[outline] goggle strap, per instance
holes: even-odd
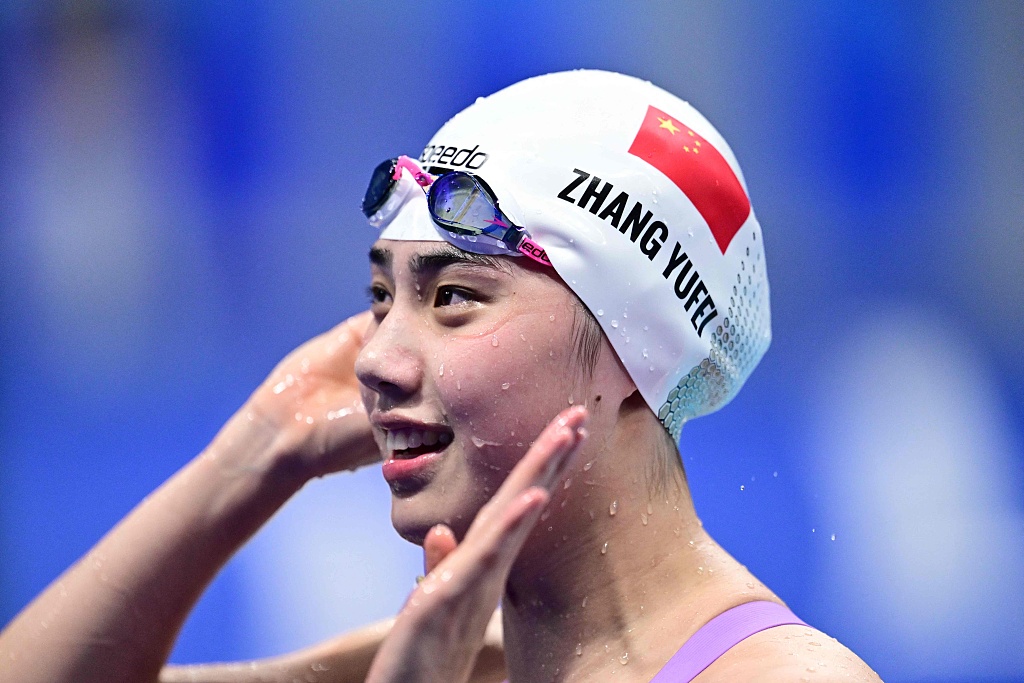
[[[544,249],[525,235],[518,246],[518,251],[537,262],[550,266],[551,263]]]
[[[422,170],[417,162],[407,156],[403,155],[395,159],[394,169],[392,177],[396,181],[400,179],[403,169],[408,170],[414,179],[420,186],[425,188],[430,186],[434,179],[432,175]]]

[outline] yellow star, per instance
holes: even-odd
[[[659,128],[667,129],[673,135],[680,130],[674,123],[671,118],[664,119],[657,117],[660,122]]]

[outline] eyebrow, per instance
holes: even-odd
[[[446,243],[430,251],[412,256],[409,263],[411,273],[417,277],[435,273],[447,267],[458,265],[474,265],[511,273],[510,265],[503,260],[489,256],[467,252]],[[369,252],[370,263],[380,268],[391,269],[394,259],[393,252],[389,249],[374,246]]]
[[[430,273],[435,273],[447,267],[457,265],[474,265],[507,272],[511,271],[507,263],[502,260],[489,256],[467,252],[448,244],[444,244],[433,250],[415,255],[410,259],[410,269],[414,275],[418,277]]]
[[[372,247],[369,252],[369,259],[370,263],[382,268],[390,268],[393,261],[393,253],[387,249],[379,247]]]

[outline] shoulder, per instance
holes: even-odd
[[[802,626],[779,626],[753,635],[732,648],[695,679],[693,683],[716,683],[723,680],[732,683],[754,682],[763,683],[790,683],[798,681],[861,683],[881,683],[881,679],[863,660],[835,639],[815,629]]]

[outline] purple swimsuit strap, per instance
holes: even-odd
[[[761,631],[781,625],[807,625],[784,606],[770,601],[756,601],[737,606],[713,618],[690,637],[651,681],[651,683],[688,683],[726,652],[744,639]]]

